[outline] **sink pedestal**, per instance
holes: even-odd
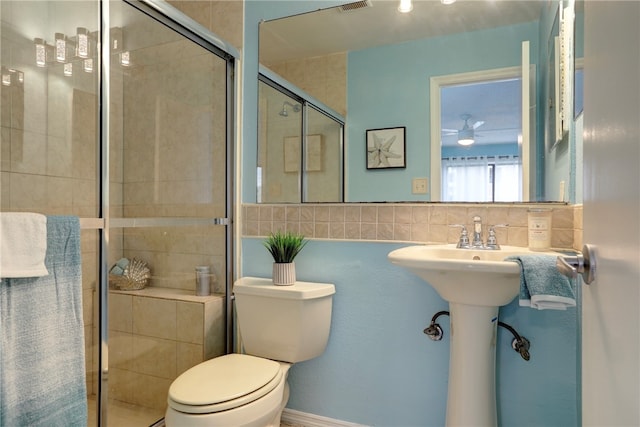
[[[520,267],[517,262],[504,260],[507,256],[533,253],[526,248],[504,246],[499,250],[458,249],[455,244],[451,245],[416,245],[393,250],[388,256],[391,262],[408,269],[433,287],[443,299],[450,304],[451,340],[446,425],[450,427],[497,427],[497,420],[495,379],[496,339],[499,307],[508,304],[518,295],[520,286]]]
[[[447,427],[460,426],[484,426],[493,427],[497,426],[495,382],[496,337],[498,318],[498,307],[486,306],[475,306],[449,302],[451,331],[449,377],[446,422]]]

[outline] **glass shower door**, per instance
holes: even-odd
[[[144,2],[104,1],[0,1],[1,64],[0,107],[0,212],[34,212],[49,215],[71,215],[80,217],[83,315],[89,426],[149,426],[164,416],[168,386],[180,373],[203,360],[225,353],[229,347],[229,300],[227,296],[231,241],[230,210],[232,117],[234,93],[231,80],[234,59],[201,36],[175,23],[171,18],[147,7]],[[145,288],[133,290],[123,278],[126,263],[137,259],[151,270]],[[195,268],[208,266],[209,295],[196,295]],[[109,56],[108,68],[100,61]]]
[[[227,218],[228,61],[127,3],[111,3],[110,30],[109,196],[109,223],[108,262],[109,267],[108,318],[108,425],[150,425],[164,416],[169,386],[176,377],[189,368],[205,360],[225,353],[225,298],[228,264],[227,253],[228,233],[223,218]],[[136,289],[127,277],[134,262],[141,262],[151,271],[144,289]],[[196,267],[207,267],[208,289],[196,294]]]
[[[100,3],[96,1],[15,1],[1,0],[0,5],[1,64],[0,105],[0,212],[33,212],[48,215],[73,215],[81,218],[82,303],[84,337],[85,377],[90,423],[95,421],[98,369],[97,322],[99,309],[97,297],[100,231],[99,186],[99,55],[96,50],[100,26]]]

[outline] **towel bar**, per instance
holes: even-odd
[[[580,274],[586,284],[590,284],[596,279],[596,259],[595,248],[591,245],[585,243],[581,253],[578,253],[574,256],[557,256],[556,266],[559,272],[568,277],[575,278]]]

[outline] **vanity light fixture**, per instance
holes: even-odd
[[[130,52],[128,51],[124,51],[119,54],[120,62],[121,65],[126,67],[131,65],[130,60]]]
[[[88,73],[94,72],[93,71],[93,58],[83,59],[83,70]]]
[[[24,73],[20,70],[9,68],[2,66],[1,71],[1,84],[4,86],[20,85],[24,83]]]
[[[34,38],[36,65],[39,67],[45,67],[47,58],[47,46],[45,40],[41,38]]]
[[[83,27],[77,27],[76,44],[76,49],[75,54],[80,58],[86,59],[90,57],[91,50],[90,37],[89,31]]]
[[[2,67],[1,80],[1,84],[4,86],[10,86],[11,84],[11,75],[8,69]]]
[[[412,11],[413,9],[413,5],[412,0],[400,0],[399,6],[398,7],[398,11],[402,13],[407,13]]]
[[[63,67],[63,74],[68,77],[73,75],[73,64],[71,63],[65,63]]]
[[[62,63],[66,62],[67,58],[67,40],[66,36],[62,33],[55,33],[55,43],[54,47],[55,51],[55,61]]]

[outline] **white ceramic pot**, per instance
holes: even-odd
[[[277,263],[273,262],[273,272],[272,276],[274,285],[292,285],[296,282],[295,262],[287,263]]]

